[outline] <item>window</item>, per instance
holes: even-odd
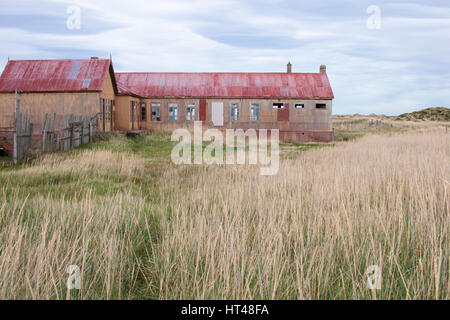
[[[141,103],[140,118],[141,121],[146,121],[147,117],[147,114],[146,103]]]
[[[196,104],[194,103],[186,103],[186,119],[187,121],[191,121],[195,120],[195,114]]]
[[[160,121],[160,104],[158,103],[153,103],[151,106],[152,117],[152,121]]]
[[[284,109],[284,107],[285,107],[283,103],[273,103],[273,109]]]
[[[250,105],[250,119],[251,121],[255,121],[260,120],[260,104],[254,103]]]
[[[316,104],[316,109],[326,109],[326,104]]]
[[[169,120],[178,120],[178,105],[175,103],[169,103],[168,108],[169,106]]]
[[[238,103],[231,103],[230,108],[230,120],[233,121],[239,121],[240,119],[240,104]]]
[[[295,108],[298,109],[304,109],[305,107],[305,105],[303,104],[295,104]]]
[[[111,121],[111,119],[112,113],[111,115],[112,109],[112,105],[113,101],[111,100],[105,100],[105,120],[110,121]]]

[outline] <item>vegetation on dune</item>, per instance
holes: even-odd
[[[421,121],[450,121],[450,108],[440,107],[435,107],[409,113],[404,113],[395,118],[398,120]]]
[[[361,137],[352,142],[331,144],[282,144],[282,157],[279,174],[271,177],[260,176],[258,168],[253,166],[176,166],[169,161],[173,145],[167,133],[147,135],[132,139],[116,134],[105,135],[97,142],[70,152],[44,155],[22,165],[1,168],[0,205],[0,299],[172,299],[187,298],[210,299],[340,299],[449,299],[450,215],[449,205],[450,157],[450,135],[444,127],[402,123],[398,126],[362,121],[350,123],[341,118],[343,129]],[[374,263],[382,268],[382,290],[375,292],[367,289],[365,270]],[[66,287],[68,265],[77,265],[81,268],[82,290],[69,292]],[[365,132],[381,134],[363,136]]]

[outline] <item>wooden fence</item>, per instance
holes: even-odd
[[[74,149],[84,144],[92,142],[94,136],[98,131],[98,115],[90,117],[86,116],[76,116],[72,115],[64,116],[64,127],[60,130],[55,130],[55,126],[56,114],[46,114],[43,127],[41,139],[41,153],[65,151]],[[15,113],[14,122],[14,127],[8,128],[0,128],[0,150],[10,155],[14,163],[20,162],[30,156],[34,147],[39,148],[39,142],[33,143],[33,124],[30,117],[23,111]]]
[[[67,151],[78,147],[84,144],[92,142],[92,138],[98,132],[98,124],[97,115],[92,117],[71,115],[65,116],[64,123],[65,123],[64,128],[58,131],[55,131],[55,124],[56,114],[50,115],[46,113],[42,136],[42,153],[48,152]]]
[[[15,164],[23,160],[31,154],[32,147],[33,125],[30,117],[26,113],[22,111],[18,111],[18,107],[15,112],[14,121],[13,144],[13,153],[12,157]]]

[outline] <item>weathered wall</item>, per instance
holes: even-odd
[[[140,102],[139,98],[128,96],[116,96],[115,103],[115,112],[114,114],[115,130],[123,131],[138,130],[140,126],[139,120],[139,102]],[[136,116],[134,120],[134,127],[132,123],[131,112],[131,103],[133,100],[137,106]]]
[[[20,100],[20,106],[24,105],[24,110],[31,115],[33,124],[34,133],[41,133],[46,112],[50,114],[55,112],[57,116],[55,124],[55,129],[61,129],[64,125],[64,115],[74,114],[80,116],[93,116],[101,112],[100,103],[100,97],[114,102],[115,96],[113,84],[110,75],[105,80],[104,91],[100,92],[72,92],[50,93],[22,93],[18,95]],[[0,93],[0,127],[12,127],[14,115],[15,97],[15,93]],[[106,131],[110,130],[111,126],[109,124],[105,126]],[[103,128],[99,122],[99,129]]]
[[[31,114],[33,124],[34,132],[39,133],[41,132],[46,112],[51,114],[55,112],[57,116],[55,124],[55,129],[60,129],[64,124],[64,115],[72,114],[82,116],[93,115],[99,112],[99,93],[95,92],[87,92],[85,93],[25,93],[19,94],[20,104],[28,114]],[[5,127],[13,127],[15,99],[15,94],[11,93],[0,93],[0,126]]]
[[[110,74],[105,80],[104,89],[100,94],[100,98],[108,100],[107,101],[107,105],[109,109],[110,103],[112,103],[112,109],[111,116],[109,116],[109,115],[105,117],[104,126],[103,124],[103,118],[101,115],[99,118],[99,126],[100,130],[103,130],[103,126],[104,127],[104,131],[108,132],[114,129],[114,121],[115,121],[114,117],[115,111],[114,112],[115,107],[114,104],[115,96],[114,87],[112,81]],[[102,108],[100,104],[99,106],[99,111],[97,112],[102,112]],[[109,113],[109,110],[105,110],[106,113]],[[110,123],[113,122],[112,124]]]
[[[224,126],[215,128],[222,129],[230,128],[279,129],[281,139],[287,141],[330,141],[333,139],[332,122],[332,100],[301,100],[239,99],[206,99],[206,117],[205,126],[210,127],[214,127],[211,118],[211,107],[213,102],[224,102]],[[144,130],[160,130],[171,131],[178,128],[190,128],[194,125],[192,121],[186,121],[185,107],[187,102],[195,102],[197,107],[196,112],[196,120],[199,120],[199,111],[200,99],[142,99],[141,102],[146,102],[147,112],[147,120],[139,122],[139,129]],[[130,96],[126,103],[121,103],[120,107],[127,110],[118,111],[119,106],[116,101],[116,116],[119,118],[126,117],[120,120],[122,124],[120,128],[122,131],[126,127],[130,128]],[[240,103],[240,121],[230,121],[230,109],[231,103]],[[250,103],[260,103],[260,120],[250,121]],[[152,103],[157,103],[161,104],[161,121],[152,121],[151,116],[151,111]],[[168,103],[176,103],[178,106],[178,120],[168,120]],[[289,105],[289,109],[273,109],[273,103],[283,103]],[[316,103],[323,103],[327,104],[327,109],[316,109]],[[300,109],[294,108],[296,103],[304,104],[306,108]]]

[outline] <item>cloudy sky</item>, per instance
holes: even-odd
[[[293,64],[293,72],[318,72],[320,64],[326,64],[330,80],[335,94],[334,113],[372,113],[393,115],[431,106],[450,106],[450,0],[368,0],[318,0],[314,1],[294,0],[127,0],[66,1],[60,0],[0,0],[0,70],[4,68],[8,59],[44,59],[106,57],[112,55],[115,71],[203,72],[285,72],[288,60]]]

